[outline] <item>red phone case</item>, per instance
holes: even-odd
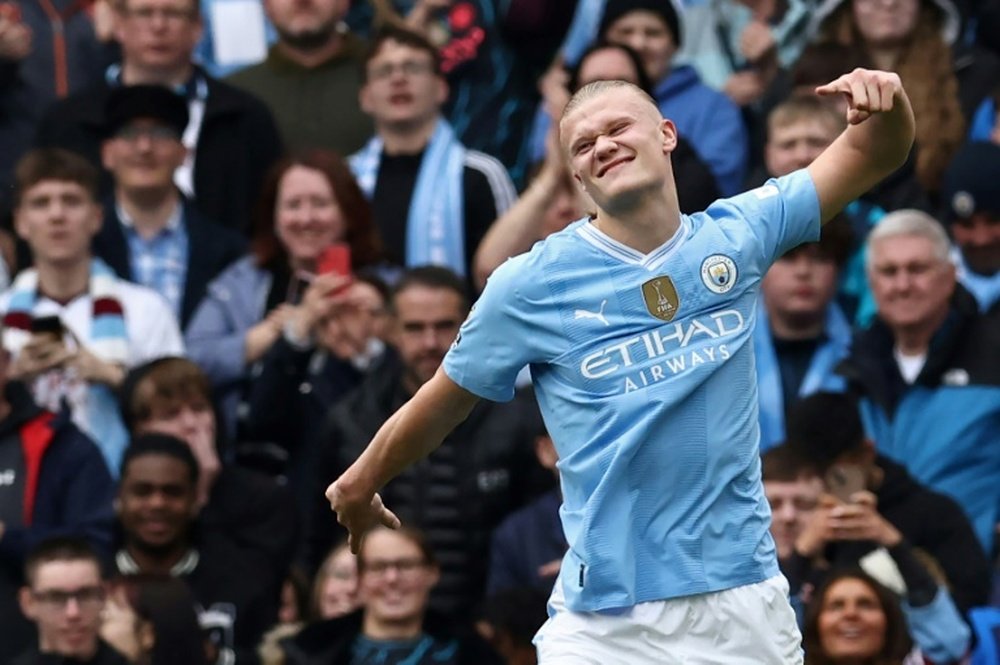
[[[351,262],[350,247],[344,243],[337,243],[324,250],[317,263],[317,273],[322,274],[333,273],[344,276],[349,276],[351,273]]]

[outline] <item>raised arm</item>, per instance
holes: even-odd
[[[380,524],[394,528],[399,526],[399,519],[383,505],[377,491],[407,467],[431,453],[455,427],[467,417],[479,398],[450,379],[441,368],[437,373],[418,390],[414,397],[385,422],[366,449],[359,457],[326,491],[326,496],[337,514],[338,522],[349,530],[349,546],[356,554],[365,533]]]
[[[819,95],[846,95],[849,107],[847,113],[848,127],[808,168],[816,187],[820,202],[822,221],[826,222],[847,205],[901,166],[905,161],[912,146],[914,134],[914,118],[911,106],[898,76],[890,72],[857,69],[815,90]]]

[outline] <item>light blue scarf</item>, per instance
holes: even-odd
[[[128,341],[123,309],[117,294],[118,277],[101,259],[93,258],[90,266],[89,293],[92,303],[92,314],[89,339],[76,341],[102,360],[123,365],[128,361]],[[104,457],[112,476],[117,478],[121,459],[129,438],[120,416],[118,402],[112,389],[105,385],[89,383],[83,413],[73,413],[73,420],[92,438]],[[12,285],[8,309],[4,317],[3,347],[16,355],[32,336],[30,330],[38,295],[38,274],[33,268],[19,274]],[[52,373],[61,372],[65,374],[66,370],[55,370],[37,379],[34,392],[41,406],[57,412],[61,401],[68,394],[60,392],[42,395],[43,386],[68,385],[62,381],[47,381],[46,377]],[[73,380],[67,375],[64,380]]]
[[[762,298],[753,337],[758,383],[761,437],[759,449],[762,453],[783,441],[785,437],[785,421],[783,391],[780,369],[770,329],[768,315]],[[851,340],[851,327],[841,309],[832,302],[827,309],[824,331],[825,339],[816,350],[798,392],[800,398],[819,391],[842,392],[847,387],[844,378],[834,373],[835,366],[847,355]]]
[[[980,275],[969,269],[960,251],[955,251],[953,257],[957,270],[959,282],[975,297],[981,312],[987,312],[996,302],[1000,301],[1000,271],[991,276]]]
[[[447,122],[439,118],[430,141],[424,152],[408,214],[406,237],[406,266],[412,267],[430,264],[448,267],[462,277],[466,274],[464,202],[463,178],[466,151]],[[383,141],[376,135],[361,150],[350,157],[350,165],[361,189],[370,200],[374,194],[383,148]]]

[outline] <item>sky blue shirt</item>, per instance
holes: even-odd
[[[185,287],[189,250],[189,240],[183,217],[183,205],[179,202],[164,228],[149,239],[142,238],[136,230],[134,223],[121,206],[116,207],[129,250],[129,261],[133,281],[157,291],[168,301],[174,314],[179,320]]]
[[[569,547],[559,577],[569,609],[577,611],[610,610],[648,601],[716,591],[761,581],[779,573],[768,527],[770,512],[761,486],[756,381],[751,337],[762,276],[777,257],[798,244],[818,240],[820,211],[816,190],[807,172],[800,171],[736,197],[715,202],[706,212],[681,217],[681,227],[668,242],[645,256],[613,240],[583,219],[535,246],[531,252],[509,260],[494,273],[444,361],[447,376],[466,389],[490,400],[510,400],[518,371],[528,364],[546,425],[557,449],[564,500],[560,513]]]

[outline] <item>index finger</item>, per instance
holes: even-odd
[[[815,87],[814,91],[817,95],[824,96],[828,96],[843,93],[850,94],[850,87],[843,76],[835,80],[823,85]]]

